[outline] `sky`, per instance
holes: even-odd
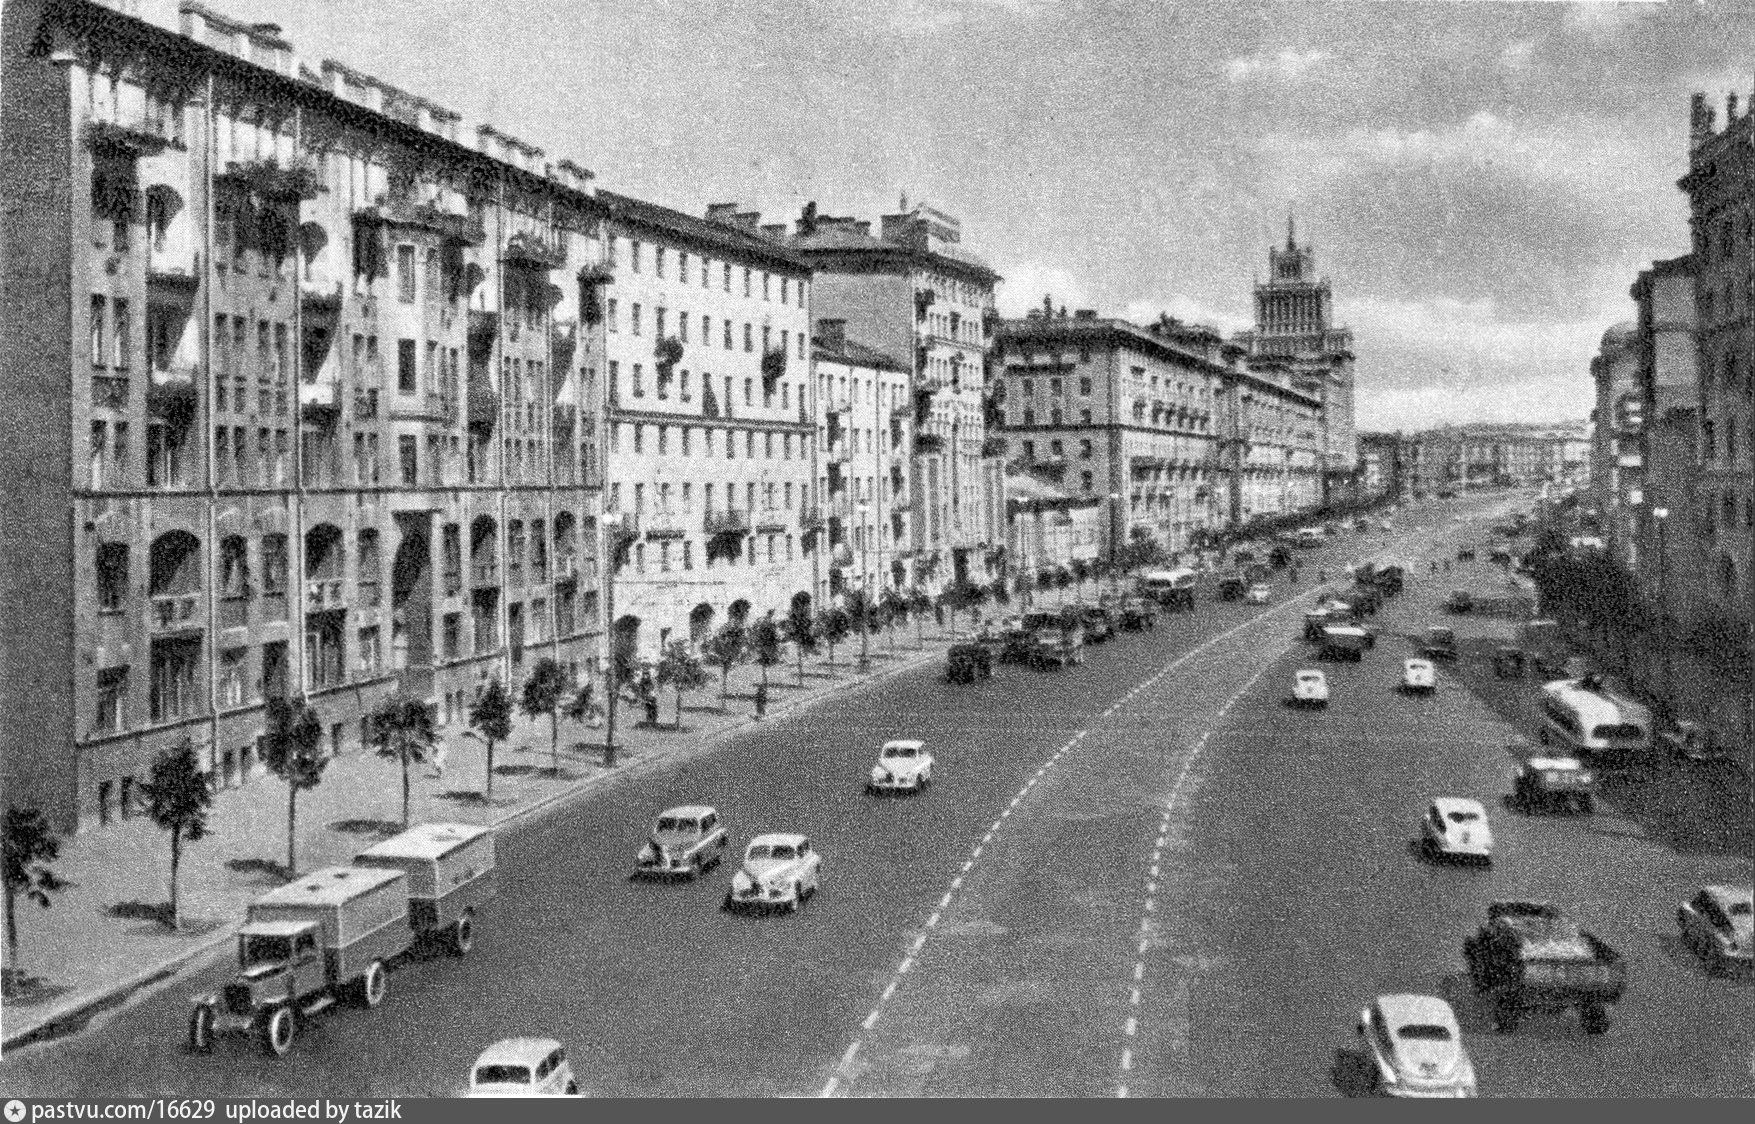
[[[1675,181],[1686,171],[1689,95],[1704,92],[1723,118],[1725,94],[1755,89],[1755,4],[1689,0],[1643,3],[1371,0],[549,0],[207,0],[233,18],[279,22],[302,59],[333,58],[537,145],[595,171],[601,186],[701,215],[709,202],[734,201],[789,223],[810,200],[824,213],[875,219],[908,197],[959,216],[964,244],[1002,273],[1000,311],[1016,316],[1044,300],[1146,323],[1162,312],[1232,331],[1250,326],[1253,288],[1292,215],[1333,289],[1336,321],[1354,330],[1359,427],[1410,430],[1466,421],[1582,420],[1593,395],[1587,366],[1605,329],[1634,316],[1629,289],[1641,267],[1689,251],[1688,209]]]

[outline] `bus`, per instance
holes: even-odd
[[[1652,745],[1653,727],[1651,711],[1644,706],[1604,690],[1600,677],[1588,677],[1553,681],[1542,685],[1540,741],[1545,745],[1557,744],[1571,749],[1581,756],[1605,757],[1638,754],[1649,751]]]
[[[1140,593],[1170,607],[1193,608],[1197,576],[1194,571],[1185,568],[1167,571],[1150,571],[1139,578],[1138,587]]]
[[[1298,546],[1308,548],[1321,546],[1327,539],[1324,530],[1319,527],[1305,527],[1297,530],[1294,534],[1294,540]]]

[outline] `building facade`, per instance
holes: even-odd
[[[1700,472],[1698,411],[1700,393],[1694,324],[1695,306],[1692,258],[1684,257],[1658,262],[1640,273],[1630,292],[1637,309],[1636,325],[1637,375],[1643,419],[1644,502],[1638,517],[1637,578],[1668,619],[1692,622],[1708,602],[1701,584],[1706,575],[1696,537],[1708,512],[1700,510],[1697,486]]]
[[[1638,379],[1637,325],[1626,321],[1606,331],[1591,362],[1594,396],[1590,482],[1591,505],[1599,531],[1612,555],[1632,569],[1637,569],[1637,529],[1643,497],[1643,404]]]
[[[1701,518],[1693,540],[1708,559],[1708,574],[1703,589],[1710,611],[1724,621],[1740,623],[1746,636],[1751,624],[1752,581],[1755,577],[1755,283],[1751,256],[1755,249],[1755,114],[1739,113],[1736,95],[1729,96],[1722,130],[1702,95],[1693,99],[1688,173],[1678,183],[1689,199],[1695,288],[1695,320],[1698,355],[1699,489]]]
[[[1269,280],[1257,283],[1254,290],[1255,328],[1235,338],[1248,351],[1252,365],[1269,369],[1295,389],[1318,400],[1321,409],[1320,450],[1324,501],[1339,499],[1357,465],[1357,442],[1354,425],[1354,360],[1351,330],[1334,324],[1330,281],[1317,275],[1314,246],[1297,244],[1294,229],[1290,219],[1284,249],[1269,248]]]
[[[844,322],[847,335],[865,346],[909,363],[910,446],[908,543],[904,551],[909,583],[934,592],[953,580],[988,582],[1003,572],[1005,533],[1003,464],[986,452],[986,367],[998,274],[962,246],[958,220],[923,204],[884,217],[875,236],[868,221],[819,215],[810,203],[797,223],[789,245],[814,269],[814,315]]]
[[[1010,559],[1027,603],[1030,590],[1046,588],[1062,571],[1087,570],[1103,557],[1105,502],[1095,494],[1074,495],[1030,474],[1013,474],[1007,480]]]
[[[3,676],[6,719],[38,733],[5,753],[8,798],[38,803],[63,830],[128,813],[157,750],[192,735],[221,785],[255,775],[265,699],[308,696],[337,751],[359,744],[362,714],[398,689],[431,700],[449,719],[488,676],[517,681],[534,654],[588,666],[599,650],[597,373],[604,345],[588,311],[601,275],[603,210],[586,172],[485,125],[465,137],[456,114],[336,63],[303,67],[275,26],[235,24],[195,3],[182,4],[176,31],[82,0],[8,3],[0,28],[0,162],[8,204],[0,228],[7,335],[0,343],[5,493],[5,598],[12,610]]]
[[[795,596],[814,597],[818,566],[814,528],[815,409],[810,392],[810,271],[756,215],[729,204],[710,206],[704,219],[610,192],[601,192],[614,280],[602,287],[607,431],[605,515],[619,549],[613,593],[614,640],[620,664],[655,660],[670,640],[698,641],[727,621],[785,613]]]
[[[910,372],[903,362],[847,338],[845,321],[821,319],[813,339],[813,370],[816,394],[818,466],[816,493],[821,499],[826,535],[827,594],[832,598],[858,588],[874,599],[886,589],[905,590],[909,571],[904,559],[912,542],[911,438],[913,414],[909,390]]]

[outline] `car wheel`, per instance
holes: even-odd
[[[276,1057],[283,1057],[290,1052],[296,1032],[296,1018],[290,1006],[280,1006],[273,1010],[262,1024],[262,1042],[266,1052]]]
[[[1580,1011],[1583,1027],[1587,1034],[1594,1035],[1600,1035],[1608,1030],[1610,1021],[1606,1007],[1602,1002],[1590,1002],[1581,1007]]]
[[[368,967],[361,981],[360,992],[363,1003],[366,1008],[376,1008],[383,1002],[387,989],[387,974],[382,962],[374,960]]]
[[[1550,744],[1550,733],[1544,726],[1538,733],[1540,744],[1546,746]]]
[[[732,893],[728,890],[722,902],[722,910],[731,911],[735,908],[735,901]]]
[[[1588,814],[1592,813],[1594,809],[1594,797],[1590,795],[1586,795],[1580,798],[1579,806],[1583,813]]]
[[[466,910],[455,924],[452,935],[452,950],[455,955],[460,957],[468,954],[473,945],[473,910]]]
[[[211,1006],[203,1004],[196,1007],[191,1015],[189,1030],[189,1043],[191,1050],[197,1053],[209,1053],[213,1045],[214,1012]]]

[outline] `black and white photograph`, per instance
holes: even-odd
[[[4,0],[0,5],[0,776],[5,878],[0,1094],[8,1124],[37,1124],[100,1101],[131,1119],[419,1119],[430,1098],[1751,1098],[1755,1079],[1755,2],[1708,0]]]

